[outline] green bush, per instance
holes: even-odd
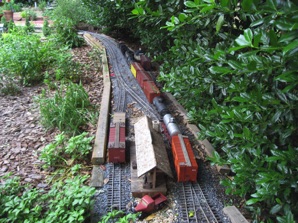
[[[81,84],[70,83],[66,86],[62,84],[53,97],[51,97],[44,91],[40,96],[38,100],[41,116],[41,120],[43,125],[48,128],[53,128],[57,127],[61,131],[63,131],[70,135],[78,133],[82,131],[82,127],[88,122],[91,112],[89,112],[91,106],[88,95]]]
[[[55,35],[57,44],[61,45],[67,45],[71,47],[71,48],[78,47],[82,46],[84,43],[84,39],[78,35],[77,31],[75,27],[75,22],[70,19],[66,17],[65,17],[55,20],[54,23]]]
[[[76,26],[81,22],[86,22],[92,19],[90,17],[92,14],[82,2],[81,0],[56,0],[57,6],[53,9],[52,16],[55,20],[64,20],[66,19],[72,21],[73,25]]]
[[[72,56],[69,52],[69,48],[62,44],[57,45],[55,37],[49,37],[47,42],[41,42],[39,35],[29,34],[32,29],[32,25],[22,28],[24,29],[16,28],[12,29],[9,34],[3,35],[0,39],[1,48],[0,49],[0,61],[1,65],[0,70],[2,75],[9,79],[18,79],[22,85],[33,85],[41,82],[45,79],[45,74],[48,74],[48,78],[52,80],[56,75],[58,80],[66,78],[76,82],[79,82],[81,78],[81,72],[80,65],[72,60]]]
[[[56,182],[48,193],[41,190],[33,189],[25,186],[21,186],[19,178],[8,178],[8,179],[1,177],[0,192],[0,223],[11,223],[24,222],[28,223],[45,222],[66,223],[64,222],[75,223],[84,222],[90,214],[90,210],[92,203],[92,197],[95,193],[95,189],[84,185],[84,182],[89,176],[77,176],[67,180]]]
[[[298,215],[297,183],[298,177],[297,173],[298,164],[294,161],[298,158],[297,129],[298,99],[297,58],[298,50],[297,20],[294,16],[297,12],[297,6],[291,2],[286,3],[271,1],[262,2],[248,0],[243,2],[222,0],[219,5],[214,2],[185,1],[186,10],[175,16],[171,17],[164,28],[168,29],[174,39],[173,45],[166,54],[166,60],[160,78],[165,84],[165,90],[170,91],[178,98],[188,110],[190,119],[199,124],[201,131],[200,135],[201,139],[208,138],[217,149],[212,162],[221,165],[226,164],[231,166],[232,171],[236,174],[233,180],[227,179],[222,182],[228,193],[236,194],[246,199],[246,205],[253,213],[255,221],[278,222],[294,222],[293,215]]]
[[[43,34],[45,37],[51,35],[51,28],[49,27],[49,23],[47,19],[45,19],[43,25],[42,30]]]
[[[31,9],[27,9],[27,10],[21,12],[21,17],[23,18],[27,18],[31,20],[32,21],[37,19],[37,15],[36,12]]]

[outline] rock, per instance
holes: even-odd
[[[33,179],[39,180],[43,178],[42,177],[41,175],[34,174],[30,174],[29,177]]]
[[[44,188],[48,187],[48,184],[40,183],[36,186],[40,188]]]
[[[9,169],[8,168],[7,166],[3,166],[1,169],[1,172],[5,172]]]
[[[21,151],[21,149],[19,148],[13,148],[11,151],[16,155],[20,153]]]

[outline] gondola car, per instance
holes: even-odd
[[[175,168],[177,175],[177,181],[179,182],[183,182],[190,181],[194,182],[197,180],[198,166],[193,153],[190,142],[187,136],[184,136],[180,134],[172,136],[172,151],[174,160]]]
[[[125,133],[125,113],[121,112],[115,112],[113,120],[110,125],[109,135],[108,148],[108,161],[114,163],[122,163],[126,162],[126,155],[125,157],[126,152]]]

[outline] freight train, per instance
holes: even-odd
[[[130,66],[131,71],[133,75],[136,79],[143,91],[148,101],[156,107],[156,109],[163,119],[163,126],[165,126],[165,131],[168,137],[171,144],[171,147],[174,160],[174,164],[177,175],[177,182],[185,182],[190,181],[194,182],[197,180],[198,166],[188,137],[183,135],[175,122],[175,120],[172,116],[164,103],[164,100],[160,91],[151,77],[148,72],[152,67],[150,59],[140,50],[136,53],[129,49],[124,43],[120,42],[119,47],[122,53],[125,57],[127,61]],[[111,156],[110,161],[111,163],[114,160],[118,162],[119,159],[115,159]],[[120,159],[120,162],[124,162],[124,159]],[[122,151],[122,148],[119,148],[119,151]],[[114,154],[109,152],[110,156]],[[114,138],[110,140],[114,140],[115,136]],[[117,156],[115,152],[115,156]]]

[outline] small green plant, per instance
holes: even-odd
[[[125,214],[123,211],[119,210],[114,210],[110,212],[109,212],[104,216],[100,219],[102,220],[97,223],[106,223],[110,222],[121,223],[131,223],[135,222],[137,218],[138,218],[140,214],[138,213],[130,213],[126,215]]]
[[[62,18],[56,19],[54,22],[54,26],[56,34],[57,39],[57,43],[60,44],[62,43],[67,45],[71,47],[71,48],[78,47],[82,46],[84,42],[83,38],[79,36],[75,27],[75,23],[73,21],[66,17],[64,17]]]
[[[84,185],[84,183],[89,176],[76,176],[70,179],[63,181],[56,182],[52,187],[48,193],[40,190],[30,188],[29,186],[21,186],[19,178],[9,178],[9,176],[0,177],[1,182],[0,187],[0,223],[11,223],[24,222],[28,223],[32,222],[69,223],[79,223],[84,222],[89,215],[92,202],[92,198],[95,193],[95,189]]]
[[[43,12],[45,9],[47,5],[47,2],[44,0],[40,0],[38,4],[39,9]]]
[[[26,19],[27,18],[31,20],[31,21],[36,20],[37,16],[36,12],[31,9],[26,9],[28,10],[25,10],[21,12],[21,17]]]
[[[47,145],[42,151],[40,155],[40,159],[44,161],[45,163],[44,167],[64,167],[71,166],[79,161],[83,161],[90,152],[92,148],[90,144],[94,137],[87,137],[87,133],[85,132],[81,134],[67,139],[66,135],[62,133],[56,136],[54,142]]]
[[[50,29],[48,19],[45,19],[43,24],[42,31],[44,36],[48,36],[51,35],[51,27]]]
[[[61,131],[63,131],[71,135],[81,132],[81,128],[87,123],[89,114],[89,109],[92,113],[92,107],[90,103],[88,95],[81,84],[75,84],[70,82],[66,87],[63,83],[52,98],[48,96],[45,91],[41,94],[38,100],[39,105],[41,114],[41,120],[43,125],[48,128],[53,128],[57,127]]]
[[[34,25],[31,24],[29,20],[29,17],[26,17],[26,20],[24,29],[26,33],[30,33],[34,32],[35,28],[34,30]]]
[[[18,85],[11,80],[11,81],[3,83],[0,82],[0,92],[5,95],[13,95],[13,96],[21,94],[21,91]]]

